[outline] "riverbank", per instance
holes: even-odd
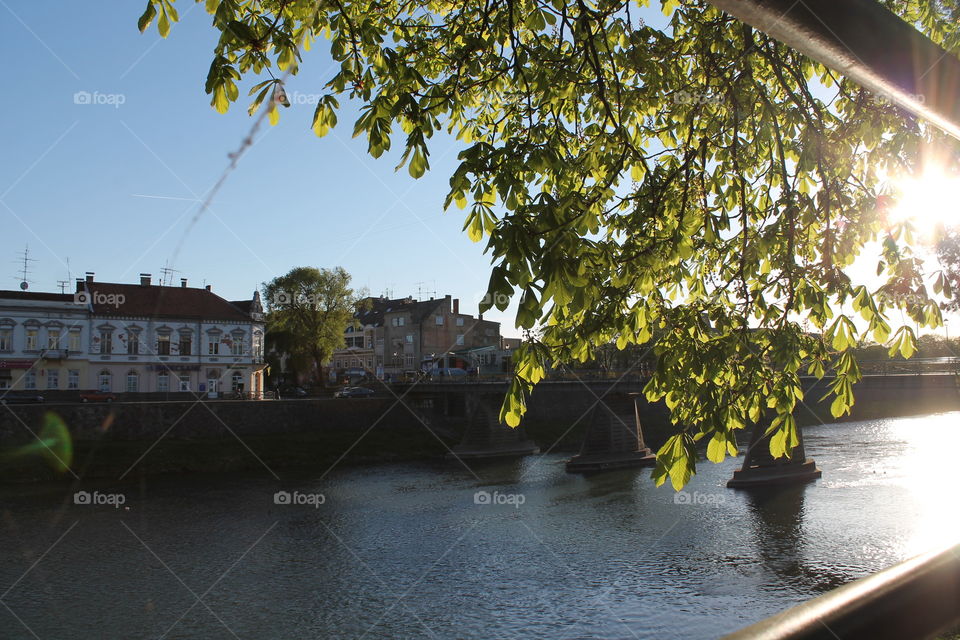
[[[411,397],[399,404],[393,396],[367,399],[320,399],[253,402],[159,402],[88,405],[73,404],[8,406],[0,415],[0,482],[33,482],[73,476],[57,472],[46,449],[32,434],[42,434],[44,422],[54,415],[69,435],[69,444],[52,440],[43,444],[58,452],[67,444],[72,448],[71,470],[82,478],[131,478],[172,473],[260,470],[278,475],[286,469],[321,473],[331,467],[442,458],[460,440],[468,417],[449,408],[457,403],[428,402]],[[851,415],[837,420],[830,415],[829,400],[817,402],[827,389],[824,381],[810,384],[807,401],[794,412],[801,426],[936,413],[960,409],[960,396],[953,376],[908,376],[872,379],[856,386],[857,400]],[[590,420],[590,409],[598,399],[584,388],[577,395],[566,389],[542,386],[534,393],[524,425],[527,435],[544,450],[573,455],[578,450]],[[674,431],[665,405],[640,401],[640,417],[647,444],[656,450]],[[602,399],[628,420],[632,417],[635,394],[613,390]]]

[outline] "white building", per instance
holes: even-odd
[[[177,288],[151,284],[150,274],[141,274],[140,285],[96,282],[93,273],[78,281],[75,295],[0,291],[0,358],[10,357],[0,363],[0,387],[56,391],[68,389],[95,389],[117,393],[187,393],[217,397],[237,390],[260,397],[263,390],[263,311],[257,292],[251,300],[230,302],[214,294],[209,286],[203,289],[188,287],[185,278]]]

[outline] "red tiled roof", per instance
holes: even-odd
[[[250,316],[235,305],[206,289],[183,287],[144,286],[140,285],[99,282],[84,282],[85,288],[91,295],[95,315],[118,316],[196,318],[229,321],[250,321]]]
[[[36,292],[16,290],[0,290],[0,299],[12,299],[33,300],[44,301],[69,302],[73,302],[73,294],[63,294],[44,292]]]

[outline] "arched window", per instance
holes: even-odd
[[[133,370],[129,370],[127,374],[126,379],[126,391],[129,393],[135,393],[139,391],[139,376],[137,372]]]
[[[112,373],[108,370],[101,370],[98,375],[98,387],[101,392],[110,392],[112,389]]]

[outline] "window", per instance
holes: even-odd
[[[12,350],[12,330],[5,328],[0,330],[0,351],[8,351]]]
[[[169,377],[167,373],[162,373],[158,375],[158,383],[157,390],[164,393],[169,392]]]
[[[48,349],[60,349],[60,337],[61,333],[59,329],[48,329],[47,336],[48,337],[47,346]]]
[[[243,384],[243,376],[238,372],[234,372],[231,377],[231,390],[235,393],[239,391]]]
[[[438,315],[436,316],[435,317],[435,324],[439,326],[444,324],[444,318],[442,315]]]
[[[459,317],[457,318],[456,319],[456,326],[460,327],[464,326],[464,318],[460,317]]]
[[[100,354],[108,354],[112,352],[112,331],[100,331]]]
[[[262,335],[259,331],[254,334],[253,351],[253,356],[257,359],[261,358],[262,354]]]
[[[111,391],[112,387],[112,374],[107,370],[102,370],[98,375],[98,386],[99,390],[103,392],[107,392]]]
[[[79,379],[80,375],[79,370],[68,370],[68,389],[79,389]]]
[[[179,390],[182,392],[190,392],[190,379],[189,375],[180,375],[179,378]]]
[[[38,349],[38,329],[26,329],[25,335],[26,337],[24,350],[29,351]]]
[[[403,317],[396,317],[392,318],[392,326],[397,327],[401,327],[405,325],[405,318]]]
[[[127,355],[136,355],[140,353],[139,344],[139,332],[129,332],[127,338]]]
[[[170,354],[170,334],[161,334],[157,336],[157,354],[165,356]]]
[[[208,355],[215,355],[219,354],[219,336],[213,336],[209,338],[208,347]]]
[[[335,368],[338,369],[342,368],[341,365],[341,361],[337,360],[335,363]]]
[[[407,344],[412,344],[413,342],[413,338],[414,338],[413,334],[408,334],[405,336],[405,340]]]
[[[457,334],[456,339],[456,344],[459,345],[464,345],[464,335],[462,334]]]
[[[139,385],[139,377],[136,372],[131,370],[127,374],[126,381],[127,379],[126,390],[129,393],[134,393],[138,391]]]
[[[235,332],[230,335],[232,339],[230,344],[231,350],[231,354],[235,356],[241,356],[244,352],[244,336],[242,332]]]
[[[55,369],[47,369],[47,380],[46,389],[59,389],[59,370]]]
[[[192,351],[192,335],[188,333],[181,333],[179,340],[179,351],[180,355],[191,355]]]
[[[68,347],[69,351],[78,352],[81,350],[81,334],[80,330],[71,330],[68,337]]]
[[[30,370],[24,374],[23,379],[24,385],[24,389],[31,390],[36,389],[36,371]]]

